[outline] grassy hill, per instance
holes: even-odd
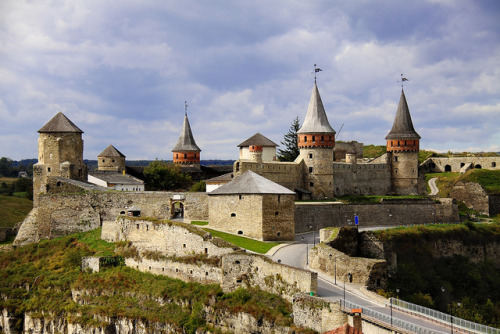
[[[19,316],[24,312],[34,312],[35,317],[41,317],[45,314],[56,315],[86,326],[103,324],[94,319],[92,315],[137,319],[150,323],[158,322],[173,324],[179,332],[195,333],[197,329],[211,329],[205,318],[203,307],[210,305],[218,311],[232,313],[243,312],[251,314],[258,319],[265,319],[279,325],[292,327],[291,305],[280,297],[255,289],[239,289],[232,293],[223,293],[219,285],[204,285],[196,283],[189,283],[163,276],[140,272],[124,266],[110,267],[105,268],[98,273],[82,272],[80,266],[82,256],[112,256],[117,245],[100,240],[100,229],[89,232],[82,233],[29,245],[7,252],[0,252],[0,296],[0,306]],[[84,304],[75,302],[72,297],[71,289],[76,289],[83,292],[87,291],[89,295],[83,293]],[[310,331],[295,329],[295,333],[305,333]],[[17,321],[18,327],[22,326],[22,321]]]
[[[24,219],[33,207],[33,202],[29,199],[12,196],[0,196],[0,227],[13,227],[16,223],[24,220]]]
[[[447,172],[445,173],[430,173],[426,174],[426,180],[436,177],[438,178],[436,184],[439,189],[438,197],[448,197],[450,192],[455,184],[460,181],[473,182],[479,183],[489,194],[500,194],[500,170],[473,169],[464,174]]]

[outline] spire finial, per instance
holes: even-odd
[[[318,65],[314,64],[314,72],[311,73],[314,73],[314,79],[315,85],[317,80],[317,76],[316,74],[321,71],[322,71],[322,69],[316,66]]]
[[[187,101],[185,101],[185,116],[187,116],[187,112],[188,106]]]
[[[401,82],[401,86],[403,91],[404,82],[406,81],[408,81],[410,80],[405,77],[404,78],[404,74],[401,74],[401,81],[397,81],[397,82]]]

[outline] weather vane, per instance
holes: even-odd
[[[187,101],[185,101],[185,115],[187,115],[187,111],[188,107]]]
[[[401,81],[397,81],[397,82],[401,82],[401,87],[403,88],[404,83],[405,81],[409,81],[410,80],[405,77],[404,78],[404,74],[401,74]]]
[[[321,71],[322,71],[322,69],[316,66],[318,65],[314,64],[314,72],[312,72],[310,73],[314,73],[314,79],[316,84],[316,78],[317,80],[316,74]]]

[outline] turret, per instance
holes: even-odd
[[[261,162],[276,161],[276,150],[277,144],[272,141],[266,137],[259,133],[254,134],[254,135],[238,145],[239,149],[239,160],[249,160],[257,162]]]
[[[177,143],[173,149],[173,162],[177,164],[194,165],[199,167],[200,161],[200,154],[201,150],[196,144],[193,136],[187,114],[186,112],[184,119],[183,127],[179,138]]]
[[[404,91],[402,90],[398,107],[392,129],[386,137],[388,158],[390,162],[392,174],[392,191],[397,194],[414,194],[418,193],[418,161],[419,143],[420,137],[414,129]]]
[[[333,197],[333,164],[335,140],[335,131],[331,126],[328,120],[316,83],[315,82],[313,89],[306,116],[303,124],[297,133],[298,137],[298,146],[300,150],[300,154],[296,161],[302,160],[305,164],[306,168],[304,182],[304,187],[310,191],[315,198],[326,197]]]
[[[112,171],[121,173],[125,171],[126,167],[125,159],[126,157],[112,145],[109,145],[105,150],[98,155],[98,171]]]
[[[49,177],[60,177],[72,179],[83,180],[87,180],[87,168],[83,161],[83,148],[82,131],[60,111],[46,124],[39,130],[38,149],[38,163],[34,165],[34,178],[33,182],[34,200],[36,205],[38,195],[49,190],[47,182]]]

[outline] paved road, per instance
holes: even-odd
[[[347,301],[357,304],[361,306],[390,316],[390,308],[384,304],[370,299],[359,290],[361,286],[359,284],[345,283],[338,278],[336,286],[333,278],[318,272],[318,296],[330,300],[344,300],[344,294]],[[307,250],[314,246],[314,244],[319,242],[319,236],[316,232],[313,241],[313,233],[301,234],[296,236],[297,243],[288,245],[280,248],[271,256],[273,260],[292,266],[303,269],[307,269],[308,260],[307,255]],[[449,333],[449,329],[445,327],[393,310],[393,317],[424,327],[437,332]]]
[[[433,178],[429,180],[428,183],[431,190],[430,195],[433,196],[437,195],[439,191],[438,187],[436,186],[436,182],[437,178]]]

